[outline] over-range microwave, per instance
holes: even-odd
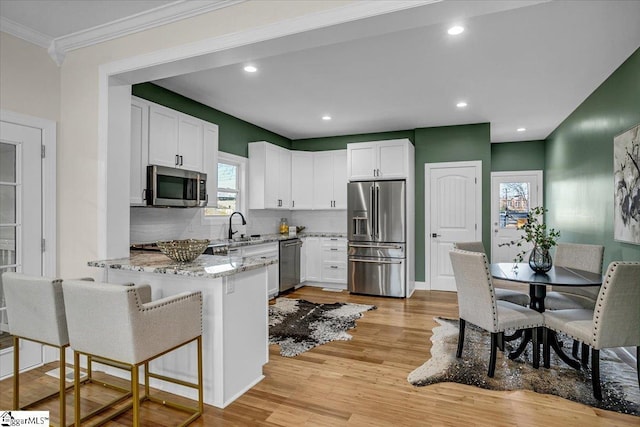
[[[207,175],[203,173],[181,169],[155,165],[149,165],[147,168],[147,186],[145,194],[147,206],[166,207],[203,207],[207,205],[207,196],[206,185]]]

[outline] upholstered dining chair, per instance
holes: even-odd
[[[599,351],[605,348],[635,346],[640,355],[640,262],[612,262],[608,267],[605,277],[593,309],[584,308],[549,311],[543,312],[545,328],[543,335],[544,346],[544,364],[546,368],[550,365],[548,345],[546,345],[547,333],[547,328],[564,334],[591,347],[591,362],[593,391],[595,399],[602,400],[602,395],[600,382]],[[640,387],[640,358],[637,359],[638,381]]]
[[[133,426],[138,426],[140,421],[140,402],[147,400],[185,411],[191,414],[182,425],[186,425],[198,418],[203,411],[202,356],[202,295],[200,291],[184,292],[151,302],[150,285],[135,285],[127,286],[105,283],[89,283],[81,281],[66,281],[62,284],[70,343],[74,351],[75,382],[74,407],[76,421],[81,419],[81,404],[79,367],[81,355],[122,365],[131,374],[131,386],[127,397],[131,396],[131,402],[125,409],[133,408]],[[197,383],[170,378],[149,372],[149,362],[192,342],[196,342],[197,360]],[[198,396],[197,407],[188,407],[157,398],[150,393],[149,378],[180,384],[197,390]],[[140,396],[138,369],[144,365],[144,396]]]
[[[456,282],[460,322],[459,336],[456,357],[462,356],[464,342],[465,324],[469,322],[491,333],[490,356],[488,371],[488,376],[493,378],[495,370],[497,348],[504,335],[504,331],[510,329],[533,329],[533,364],[536,369],[539,365],[539,357],[537,341],[537,328],[543,325],[543,316],[535,310],[505,301],[497,300],[494,289],[487,259],[485,254],[480,252],[472,252],[455,249],[449,252]]]
[[[12,406],[14,410],[26,409],[52,398],[57,395],[59,400],[59,426],[66,426],[66,385],[65,380],[66,370],[65,350],[69,345],[61,279],[33,276],[12,272],[4,272],[2,276],[7,312],[9,331],[13,338],[13,399]],[[27,340],[57,348],[59,352],[59,385],[58,390],[35,401],[20,406],[20,377],[19,373],[20,357],[20,340]]]
[[[554,265],[570,268],[601,274],[603,261],[604,250],[604,246],[588,244],[558,243],[554,259]],[[547,310],[575,309],[585,308],[593,309],[597,298],[599,287],[552,286],[550,292],[547,292],[544,303]]]
[[[497,299],[507,301],[524,306],[529,306],[530,298],[528,294],[523,292],[507,289],[500,287],[505,285],[507,281],[503,281],[499,279],[493,279],[495,295]],[[482,241],[472,241],[470,242],[455,242],[453,246],[457,249],[474,252],[486,253]]]

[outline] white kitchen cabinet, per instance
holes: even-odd
[[[249,209],[290,209],[291,205],[291,154],[289,150],[283,148],[264,141],[248,143],[249,159]]]
[[[410,168],[408,163],[413,162],[413,147],[411,142],[407,139],[355,143],[347,144],[347,173],[349,181],[355,181],[381,179],[403,179],[408,178]]]
[[[130,205],[135,206],[142,206],[146,204],[144,195],[144,191],[146,187],[146,166],[148,165],[149,109],[149,103],[139,98],[132,97],[131,106],[131,130],[130,153]]]
[[[206,122],[204,124],[204,171],[207,175],[207,207],[217,207],[217,189],[218,185],[217,181],[218,177],[218,160],[219,132],[218,125]]]
[[[143,194],[146,187],[146,167],[151,164],[182,168],[207,173],[207,182],[208,206],[215,206],[217,187],[217,164],[219,137],[218,128],[219,126],[136,97],[132,97],[131,106],[130,206],[143,206],[147,204]],[[180,161],[181,154],[182,165],[177,165]],[[180,147],[180,155],[176,150]]]
[[[319,237],[307,237],[304,239],[303,248],[305,249],[306,261],[306,275],[305,277],[307,282],[317,282],[321,281],[322,264],[321,261],[321,242]]]
[[[195,118],[153,103],[150,108],[149,121],[149,163],[169,167],[177,167],[195,171],[204,172],[204,122]]]
[[[314,155],[318,153],[300,151],[291,151],[291,209],[298,210],[308,210],[313,209],[314,201]]]
[[[335,151],[314,152],[314,165],[313,169],[314,173],[313,184],[313,209],[347,209],[347,185],[346,166],[347,154],[346,150],[333,150]]]
[[[229,249],[229,256],[250,257],[273,256],[278,258],[279,254],[279,246],[277,242],[245,246]],[[279,291],[279,264],[277,263],[267,266],[268,280],[268,296],[271,298],[277,295]]]
[[[344,238],[321,238],[321,255],[322,265],[321,278],[322,282],[326,283],[347,284],[347,240]]]

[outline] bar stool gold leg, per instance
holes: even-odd
[[[60,354],[59,358],[60,362],[59,373],[59,389],[60,397],[59,395],[60,415],[60,420],[59,424],[61,427],[66,426],[66,360],[65,347],[60,347]]]
[[[80,354],[76,351],[74,351],[74,422],[76,427],[79,427],[81,423],[81,418],[80,395]]]
[[[14,348],[13,359],[14,372],[13,373],[13,410],[20,410],[19,401],[19,339],[16,335],[13,338],[13,344]]]

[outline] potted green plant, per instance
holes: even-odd
[[[542,217],[548,211],[543,206],[531,208],[527,215],[527,222],[520,228],[524,233],[520,239],[499,245],[502,246],[510,246],[514,245],[521,247],[525,241],[534,245],[529,258],[529,265],[534,271],[541,272],[546,272],[550,270],[552,266],[552,259],[549,252],[551,248],[557,244],[557,240],[560,236],[560,232],[552,228],[548,230],[546,225],[542,221]],[[516,255],[513,262],[522,263],[528,250],[523,250]]]

